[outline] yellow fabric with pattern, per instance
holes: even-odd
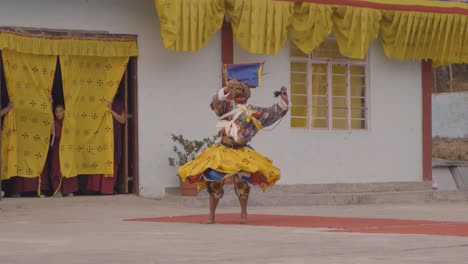
[[[20,53],[9,50],[2,50],[3,62],[8,94],[10,101],[14,103],[14,108],[5,116],[2,133],[2,179],[4,180],[16,176],[31,178],[39,177],[43,169],[46,160],[50,142],[50,137],[53,119],[50,97],[55,73],[57,56],[44,56]]]
[[[386,11],[381,24],[381,31],[383,47],[387,56],[399,59],[432,59],[435,66],[445,65],[455,63],[468,63],[468,16],[456,14],[446,15],[448,14],[421,13],[394,11]]]
[[[230,19],[233,31],[233,35],[239,46],[251,53],[255,53],[273,55],[277,54],[282,47],[287,38],[287,28],[294,10],[294,4],[289,2],[285,2],[270,0],[226,0],[227,10],[227,14]]]
[[[215,144],[198,155],[196,159],[180,167],[178,171],[178,174],[182,181],[186,181],[188,177],[195,177],[200,175],[208,169],[212,169],[222,173],[231,174],[240,172],[255,173],[259,173],[263,175],[268,183],[262,186],[264,191],[267,187],[272,187],[280,178],[280,169],[274,166],[270,159],[255,151],[247,147],[236,149],[229,148],[219,144]],[[205,180],[197,182],[197,186],[199,190],[206,188],[206,182]]]
[[[333,11],[332,6],[315,4],[305,4],[301,5],[299,4],[294,7],[294,13],[288,30],[290,41],[304,52],[304,53],[309,54],[322,43],[325,38],[329,36],[333,28],[332,15]]]
[[[155,0],[155,5],[160,19],[161,33],[163,40],[164,46],[168,49],[175,51],[195,51],[204,47],[215,33],[221,28],[223,22],[225,10],[225,0]]]
[[[291,40],[300,50],[306,54],[310,53],[316,48],[333,32],[336,38],[341,54],[350,58],[363,59],[366,55],[371,42],[378,36],[380,28],[380,21],[382,17],[382,11],[368,8],[361,8],[346,6],[317,4],[313,3],[303,3],[295,6],[293,18],[289,30],[289,35]]]
[[[96,174],[113,175],[114,142],[113,135],[113,119],[108,106],[112,101],[121,80],[129,58],[125,57],[98,57],[76,56],[60,56],[60,62],[62,73],[65,107],[65,115],[60,146],[60,163],[63,177],[71,177],[81,174]]]
[[[72,32],[65,33],[49,32],[46,31],[42,32],[33,29],[6,27],[0,27],[0,49],[10,49],[18,52],[41,55],[70,55],[93,56],[137,56],[138,52],[136,38],[135,36],[125,35],[91,34]]]
[[[295,3],[288,1],[260,0],[199,0],[181,1],[156,0],[162,27],[161,34],[166,47],[178,51],[193,51],[202,48],[221,25],[224,9],[230,19],[235,39],[240,46],[249,52],[270,55],[276,54],[282,47],[288,34],[291,41],[307,55],[315,48],[331,33],[335,33],[341,53],[345,56],[356,59],[364,59],[370,44],[380,33],[385,52],[388,57],[402,59],[432,59],[435,66],[456,63],[468,63],[468,16],[457,13],[388,10],[365,7],[349,6],[333,4]],[[397,3],[391,0],[368,0],[359,2],[367,2],[397,6],[413,5],[425,7],[444,8],[456,8],[460,10],[468,10],[468,4],[450,2],[415,0],[401,1]],[[200,5],[205,7],[209,15],[205,16],[199,9]]]
[[[346,6],[339,6],[335,8],[333,19],[333,32],[336,38],[341,54],[347,57],[361,59],[365,58],[371,42],[378,36],[380,28],[379,23],[382,17],[382,11],[366,8],[357,8]]]

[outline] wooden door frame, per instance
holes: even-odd
[[[140,194],[139,181],[139,152],[138,121],[138,92],[137,71],[138,57],[130,57],[129,62],[127,69],[129,69],[128,80],[131,85],[129,86],[132,91],[131,114],[132,112],[133,134],[132,132],[133,137],[127,141],[127,144],[132,144],[133,148],[133,155],[132,159],[133,163],[132,174],[132,179],[128,178],[128,165],[127,166],[127,182],[125,182],[127,191],[128,191],[128,187],[129,181],[132,181],[132,194],[138,195]],[[123,161],[128,164],[130,160]],[[127,121],[129,119],[127,115]],[[128,152],[127,155],[128,158]]]
[[[422,163],[423,181],[432,181],[432,91],[434,83],[434,74],[431,60],[423,60],[422,63]]]
[[[3,132],[3,126],[2,117],[0,117],[0,192],[3,191],[2,186],[2,175],[3,173],[1,167],[2,169],[2,159],[3,161],[2,153],[1,148],[2,150],[2,143],[1,136]],[[3,55],[1,49],[0,52],[0,75],[3,75]],[[2,101],[1,91],[3,87],[2,86],[1,77],[0,80],[0,111],[1,109],[1,99]],[[2,200],[3,199],[0,194],[0,200]]]

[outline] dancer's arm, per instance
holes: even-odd
[[[6,107],[0,111],[0,117],[4,116],[6,114],[14,108],[14,103],[12,102],[10,102],[7,107]]]
[[[228,110],[228,106],[230,103],[229,97],[231,92],[231,83],[236,82],[234,81],[229,81],[225,88],[220,89],[213,97],[210,105],[212,110],[216,113],[217,116],[221,116],[225,114]]]
[[[279,103],[275,104],[270,107],[259,107],[253,106],[250,108],[256,112],[252,115],[260,122],[263,127],[267,127],[270,126],[280,119],[284,117],[288,111],[289,105],[289,99],[287,93],[287,88],[283,86],[281,89],[281,94]]]

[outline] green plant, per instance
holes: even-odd
[[[199,152],[213,145],[218,137],[219,136],[215,136],[211,138],[204,138],[201,140],[192,140],[186,139],[183,135],[179,135],[171,134],[172,140],[177,144],[173,146],[173,150],[177,157],[178,158],[168,158],[169,165],[174,167],[181,166],[194,159]]]

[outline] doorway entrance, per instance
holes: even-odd
[[[129,61],[118,88],[117,94],[122,98],[125,103],[125,112],[126,120],[125,124],[122,128],[122,141],[123,153],[117,175],[115,190],[117,194],[125,194],[129,193],[139,195],[138,172],[138,116],[137,105],[138,101],[137,90],[137,57],[130,57]],[[53,84],[52,93],[54,104],[64,104],[62,77],[59,59],[57,58],[55,75]],[[0,95],[1,109],[7,106],[9,101],[4,71],[2,66],[3,62],[0,51]],[[0,184],[3,190],[9,192],[11,187],[8,180]],[[41,31],[67,34],[68,32],[50,30],[41,30]],[[99,31],[99,36],[107,35],[113,38],[119,35],[111,34],[104,34]]]

